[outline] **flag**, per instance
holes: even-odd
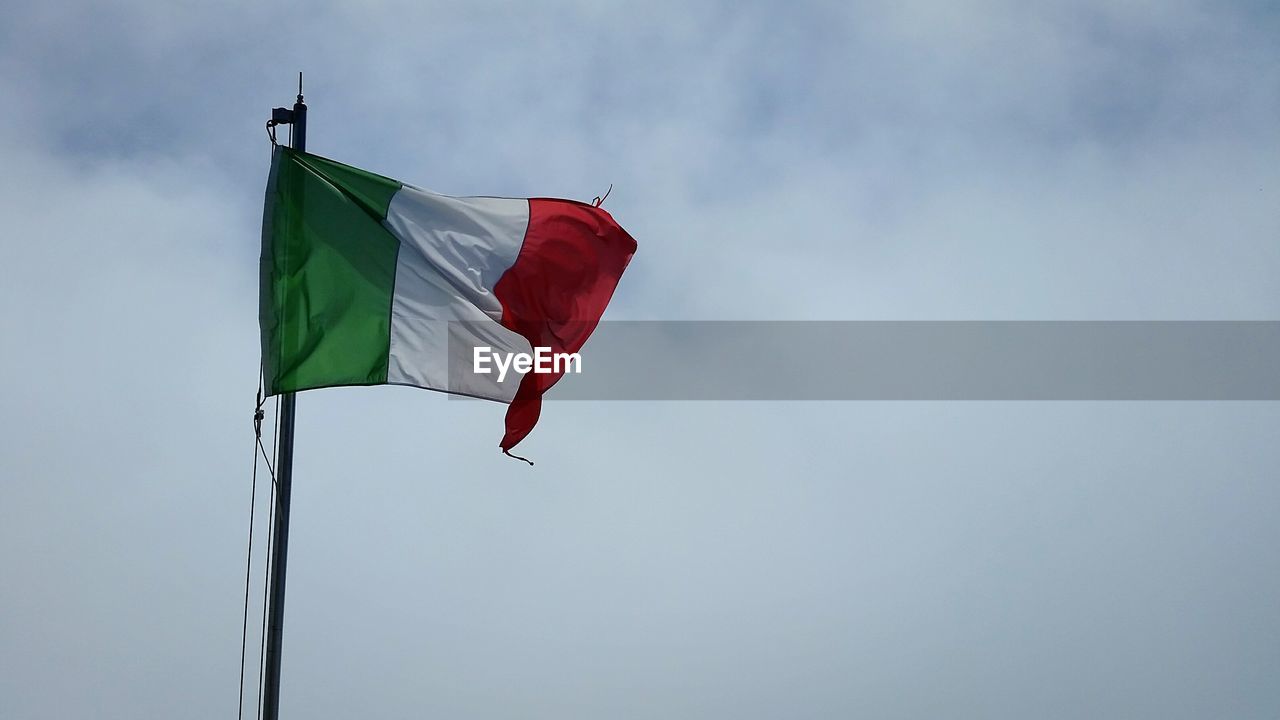
[[[542,395],[564,372],[512,374],[505,378],[473,372],[475,348],[487,347],[494,353],[530,353],[542,347],[553,353],[577,353],[595,329],[637,244],[601,207],[569,200],[445,196],[305,152],[275,147],[265,200],[260,278],[260,317],[264,381],[268,395],[335,386],[406,385],[509,403],[501,448],[507,452],[530,432],[539,417]]]

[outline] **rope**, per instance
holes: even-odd
[[[534,465],[534,462],[524,457],[520,456],[510,453],[508,449],[503,449],[502,452],[509,457],[525,462],[532,466]]]
[[[251,477],[251,494],[246,562],[240,661],[238,720],[243,720],[243,708],[245,685],[245,674],[247,663],[247,627],[249,607],[256,513],[256,488],[260,454],[264,461],[272,479],[274,496],[275,473],[262,442],[262,423],[265,416],[262,377],[260,373],[253,419],[255,439],[253,466]]]
[[[273,487],[276,483],[276,478],[274,469],[270,458],[267,453],[265,448],[262,443],[260,434],[257,439],[257,445],[263,461],[266,465],[272,480]]]
[[[271,569],[271,553],[268,551],[264,569],[261,634],[260,638],[257,701],[258,715],[261,719],[262,703],[262,689],[265,682],[265,652],[267,629],[267,608],[269,593],[269,584]],[[270,505],[268,527],[269,548],[273,536],[276,513],[276,484],[273,472],[273,480],[270,498]],[[275,406],[275,423],[273,435],[273,456],[278,458],[279,436],[280,399],[277,395]]]
[[[249,606],[254,525],[256,504],[256,482],[258,466],[258,448],[260,444],[260,432],[262,415],[261,379],[260,379],[254,418],[255,434],[257,438],[253,453],[253,465],[251,485],[251,496],[244,590],[244,601],[242,621],[242,636],[240,660],[238,711],[238,720],[243,720],[243,707],[247,641],[247,625]]]
[[[600,208],[611,192],[612,188],[612,184],[610,184],[604,196],[598,196],[594,199],[592,203],[593,207]]]

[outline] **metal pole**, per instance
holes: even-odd
[[[265,673],[262,714],[263,720],[278,720],[283,620],[293,460],[295,416],[295,393],[286,393],[281,396],[277,477],[277,498],[276,519],[271,548],[271,562]],[[302,74],[299,72],[299,92],[292,111],[292,148],[305,152],[307,108],[303,101],[302,88]]]

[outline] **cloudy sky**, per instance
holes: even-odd
[[[925,319],[1280,320],[1280,13],[1268,2],[1107,1],[788,3],[98,3],[50,0],[0,8],[0,542],[0,717],[231,718],[236,712],[255,380],[258,229],[270,147],[262,127],[272,107],[292,103],[296,70],[306,70],[310,150],[445,193],[590,198],[614,185],[607,207],[641,244],[607,317],[618,319]],[[1275,403],[553,402],[523,450],[539,462],[533,469],[497,453],[504,408],[399,387],[318,391],[300,396],[282,697],[285,718],[1276,717],[1280,712],[1280,633],[1280,410]]]

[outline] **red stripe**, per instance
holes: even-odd
[[[554,352],[578,352],[596,327],[626,267],[637,247],[635,240],[603,209],[567,200],[535,199],[529,200],[529,225],[516,261],[497,282],[493,291],[503,308],[502,324],[527,339],[532,347],[549,347]],[[537,374],[527,372],[506,414],[506,432],[499,446],[508,451],[530,433],[539,418],[542,394],[559,380],[561,374]]]

